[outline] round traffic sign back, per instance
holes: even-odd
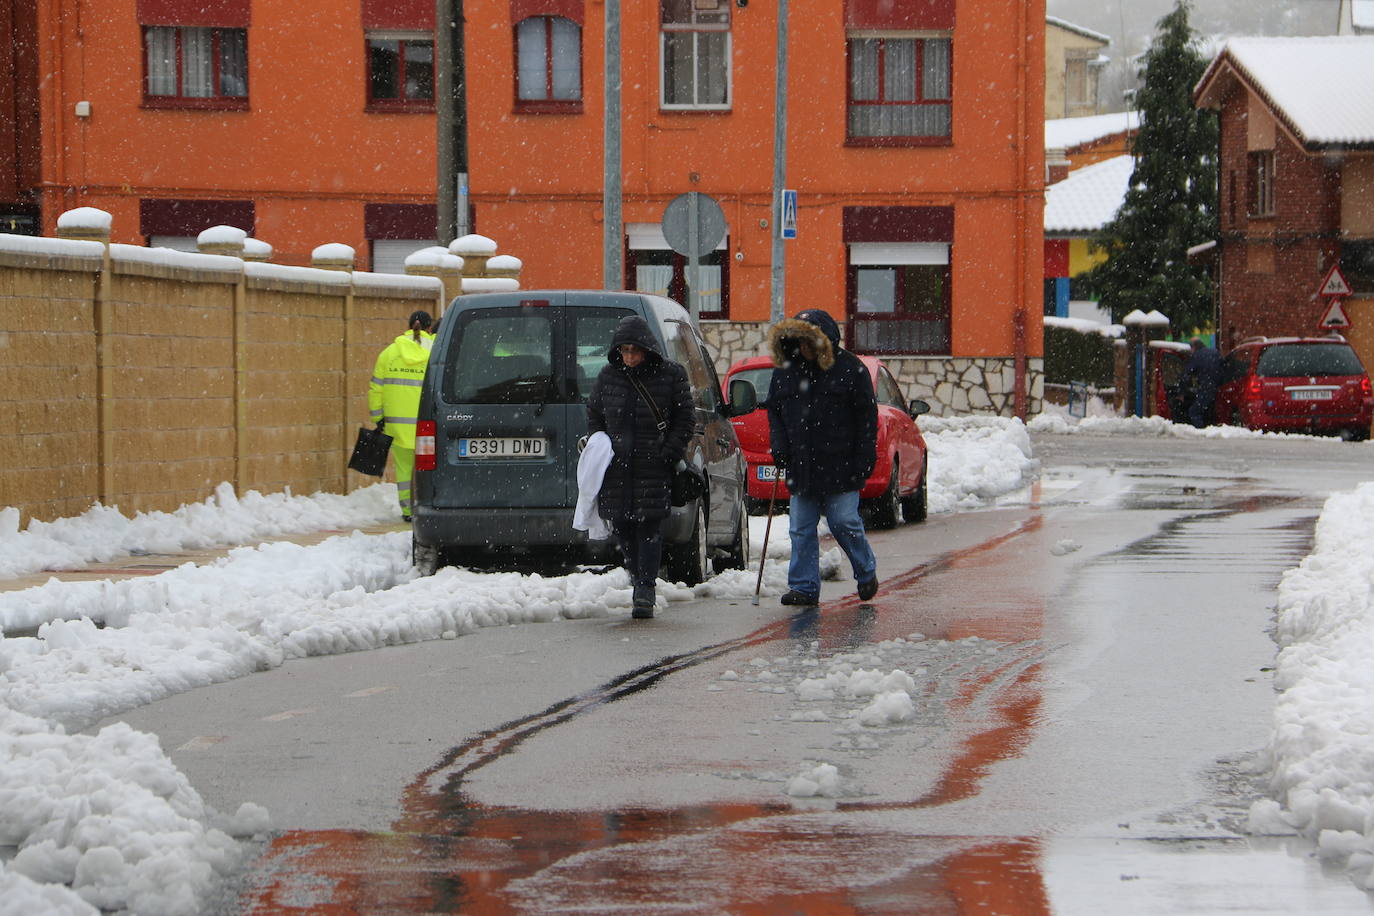
[[[718,202],[709,196],[698,192],[689,192],[679,196],[669,203],[662,218],[662,230],[666,241],[674,251],[688,257],[701,257],[714,250],[724,238],[726,229],[725,216]],[[691,231],[694,208],[696,227],[696,250],[692,251]]]

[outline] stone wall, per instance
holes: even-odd
[[[928,402],[934,416],[962,416],[972,414],[1015,415],[1015,373],[1013,357],[884,356],[883,360],[898,381],[908,399],[920,398]],[[767,354],[766,336],[769,325],[755,322],[703,321],[700,329],[715,358],[717,371],[723,376],[730,365],[742,358]],[[1034,416],[1044,409],[1044,374],[1042,357],[1027,358],[1027,416]]]

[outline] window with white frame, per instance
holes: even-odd
[[[562,16],[538,15],[524,18],[516,26],[517,60],[516,87],[516,110],[553,112],[581,109],[582,93],[581,47],[582,31],[578,24]]]
[[[951,135],[952,119],[951,65],[952,43],[951,38],[854,32],[848,37],[848,138],[850,142],[895,141],[904,143],[947,142]]]
[[[665,109],[691,109],[724,110],[730,107],[731,53],[730,0],[660,0],[661,22],[661,107]]]
[[[196,107],[244,107],[247,101],[247,29],[237,28],[183,27],[177,26],[147,26],[144,30],[145,60],[145,104]]]
[[[433,37],[430,33],[371,31],[367,34],[368,106],[370,110],[406,109],[428,111],[433,109],[435,78]]]

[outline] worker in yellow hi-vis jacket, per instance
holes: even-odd
[[[368,392],[370,416],[379,430],[392,437],[391,451],[394,461],[398,499],[404,521],[410,521],[412,510],[411,484],[413,476],[417,414],[425,372],[435,335],[429,331],[433,324],[432,317],[426,311],[416,311],[410,315],[407,331],[398,336],[377,357]]]

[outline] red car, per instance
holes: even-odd
[[[881,360],[870,356],[859,356],[873,380],[878,414],[877,459],[873,472],[859,494],[874,528],[891,528],[904,521],[924,521],[927,513],[927,448],[915,418],[931,409],[926,401],[917,399],[907,403],[895,378]],[[727,393],[735,380],[748,381],[756,391],[759,408],[732,421],[747,463],[746,492],[751,512],[763,512],[773,494],[776,469],[772,462],[768,420],[765,403],[774,366],[770,356],[754,356],[736,362],[728,369],[723,385]],[[777,481],[776,498],[785,501],[790,495],[784,481]]]
[[[1316,338],[1256,338],[1244,341],[1224,357],[1223,379],[1217,394],[1215,414],[1217,422],[1239,425],[1258,430],[1338,435],[1347,440],[1367,440],[1374,415],[1374,388],[1356,352],[1342,336],[1334,335]]]

